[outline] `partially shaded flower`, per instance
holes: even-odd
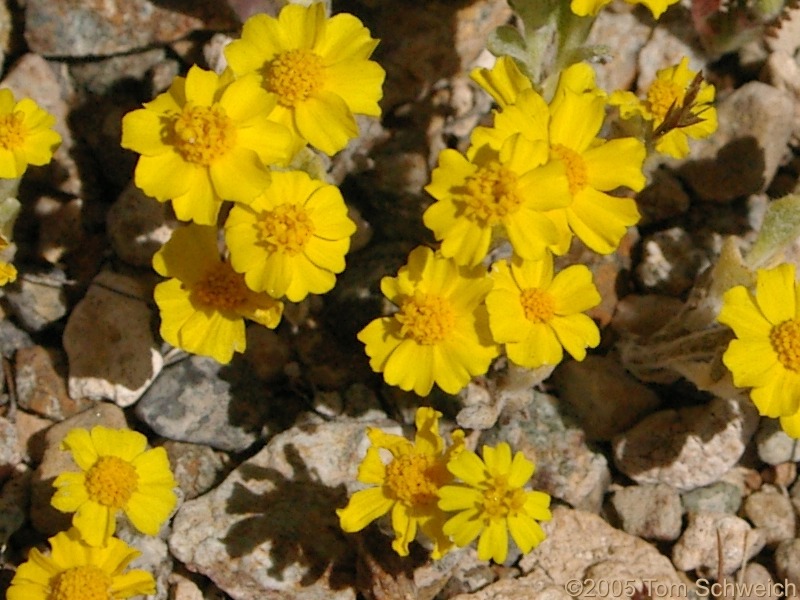
[[[507,357],[513,362],[524,367],[533,368],[561,363],[564,348],[577,360],[585,359],[587,347],[596,347],[600,340],[599,330],[593,320],[583,313],[601,302],[601,297],[593,283],[591,271],[584,265],[575,265],[568,267],[554,276],[553,259],[549,256],[541,261],[523,261],[516,257],[510,265],[504,260],[493,264],[491,275],[495,285],[486,298],[490,326],[494,340],[505,345]]]
[[[353,493],[345,509],[337,509],[341,528],[348,533],[360,531],[372,522],[390,511],[395,538],[392,544],[394,550],[401,556],[409,555],[408,545],[416,537],[418,529],[434,542],[431,558],[439,559],[452,548],[453,544],[441,531],[447,516],[437,507],[438,491],[443,485],[453,482],[453,477],[446,467],[449,460],[464,449],[464,433],[460,430],[453,431],[451,444],[446,450],[437,424],[442,413],[428,407],[419,407],[415,419],[417,432],[413,443],[403,437],[387,433],[375,428],[368,428],[367,432],[371,445],[358,469],[358,482],[374,486]],[[391,461],[386,465],[381,458],[380,449],[391,453]]]
[[[0,89],[0,178],[12,179],[21,177],[30,165],[40,166],[49,163],[62,140],[60,135],[52,129],[56,118],[41,108],[31,98],[23,98],[18,103],[9,89]]]
[[[630,91],[616,91],[609,97],[609,103],[619,107],[622,119],[629,119],[638,116],[648,122],[655,142],[655,147],[657,151],[676,158],[685,158],[689,153],[688,138],[701,139],[710,136],[717,128],[717,111],[712,105],[715,94],[715,87],[707,83],[696,72],[689,69],[687,57],[683,57],[679,64],[658,71],[656,78],[647,90],[645,99],[640,100]]]
[[[52,482],[56,490],[51,500],[52,505],[61,512],[74,512],[72,523],[86,542],[92,546],[101,546],[108,543],[115,530],[117,513],[122,510],[136,529],[148,535],[156,535],[175,507],[177,500],[174,489],[177,485],[172,474],[166,452],[162,447],[146,450],[147,440],[141,433],[130,430],[116,430],[96,425],[91,431],[80,428],[72,429],[62,440],[62,449],[69,451],[81,472],[63,472]]]
[[[602,8],[613,0],[571,0],[570,7],[573,13],[579,16],[596,16]],[[630,4],[642,4],[648,8],[657,20],[669,6],[680,1],[678,0],[624,0]]]
[[[223,364],[229,363],[235,352],[244,352],[246,343],[244,318],[274,329],[280,321],[284,305],[267,294],[254,292],[247,287],[243,275],[236,272],[228,261],[221,258],[218,248],[216,227],[192,225],[175,230],[170,239],[153,257],[153,268],[161,275],[170,279],[158,284],[154,291],[154,297],[160,311],[161,321],[160,333],[163,339],[173,345],[192,353],[211,357]]]
[[[800,404],[800,287],[795,281],[795,268],[790,264],[783,264],[775,268],[757,270],[755,295],[743,286],[733,287],[724,294],[718,321],[731,327],[736,336],[723,355],[723,362],[731,372],[735,386],[752,388],[750,395],[760,414],[770,417],[782,417],[781,421],[794,436],[798,433]]]
[[[406,390],[412,390],[421,396],[428,395],[435,383],[447,393],[456,393],[466,385],[473,376],[484,374],[499,351],[491,339],[486,311],[483,301],[492,284],[483,267],[466,268],[457,266],[454,262],[423,246],[411,251],[407,264],[399,270],[397,277],[383,277],[380,287],[384,295],[400,309],[395,314],[374,320],[358,333],[358,339],[363,342],[373,370],[383,374],[386,382]]]
[[[378,43],[357,18],[349,14],[340,14],[326,18],[324,3],[318,2],[306,7],[296,4],[285,5],[277,19],[261,13],[246,20],[240,39],[229,44],[224,51],[230,68],[239,76],[248,73],[255,73],[260,77],[264,88],[277,104],[270,117],[292,129],[298,136],[330,156],[344,148],[348,141],[359,134],[354,114],[378,116],[385,72],[376,62],[368,60]]]
[[[260,86],[258,78],[253,75],[235,80],[229,72],[220,76],[193,66],[185,78],[176,76],[169,90],[137,110],[127,113],[122,120],[122,146],[141,154],[135,169],[135,183],[144,192],[162,202],[171,200],[178,219],[214,226],[223,200],[250,203],[270,182],[269,164],[285,164],[290,158],[290,131],[267,118],[276,103]]]
[[[433,171],[431,183],[424,189],[438,200],[426,210],[423,216],[424,223],[442,243],[441,254],[452,258],[460,265],[475,266],[488,254],[494,237],[507,236],[516,254],[531,259],[543,258],[549,245],[558,243],[558,231],[544,212],[567,206],[571,200],[564,165],[554,162],[548,162],[548,148],[545,142],[533,142],[518,134],[509,137],[498,152],[488,146],[470,149],[466,158],[455,150],[447,149],[439,154],[439,166]]]
[[[310,293],[321,294],[330,291],[335,285],[335,275],[345,269],[345,255],[349,249],[350,237],[356,230],[355,224],[347,215],[347,209],[338,187],[310,178],[304,171],[274,172],[272,184],[248,206],[234,206],[225,222],[225,234],[233,268],[243,274],[248,287],[254,291],[265,292],[275,298],[285,297],[294,302],[302,300]]]
[[[17,271],[13,264],[0,260],[0,286],[3,286],[16,280],[17,276]],[[10,242],[0,233],[0,253],[10,246]]]
[[[508,532],[523,553],[527,553],[545,539],[545,534],[538,522],[551,519],[549,495],[543,492],[523,489],[534,473],[534,464],[526,458],[522,452],[518,452],[512,457],[510,446],[504,441],[495,447],[483,446],[483,460],[472,451],[466,450],[454,457],[447,465],[449,471],[464,482],[459,484],[443,486],[440,491],[439,507],[445,511],[459,511],[444,524],[444,533],[450,536],[458,547],[466,546],[479,536],[477,550],[479,559],[504,563],[508,553]]]
[[[61,532],[48,539],[51,547],[50,555],[44,554],[35,548],[31,550],[27,561],[18,567],[7,593],[7,600],[120,600],[134,596],[156,594],[156,585],[152,574],[138,569],[125,571],[128,564],[142,554],[117,538],[109,538],[106,544],[98,547],[89,546],[82,540],[79,531],[73,528],[65,532]]]

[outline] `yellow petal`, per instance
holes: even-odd
[[[480,536],[477,547],[478,556],[480,560],[493,560],[500,565],[505,561],[508,553],[508,532],[505,522],[498,519],[490,519],[488,525],[483,531]]]
[[[797,310],[795,275],[795,267],[789,263],[784,263],[773,269],[762,269],[757,272],[756,291],[756,300],[760,309],[770,323],[776,325],[794,318]]]

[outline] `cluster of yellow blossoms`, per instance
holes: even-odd
[[[338,188],[293,167],[297,154],[308,145],[331,156],[359,134],[354,115],[379,116],[384,70],[369,58],[377,44],[360,21],[348,13],[328,17],[321,2],[308,6],[286,5],[277,18],[258,13],[245,23],[241,37],[224,48],[228,67],[221,75],[193,66],[185,77],[176,77],[169,90],[123,118],[122,146],[141,154],[135,170],[135,184],[158,201],[171,201],[176,217],[192,223],[177,231],[152,260],[156,272],[169,279],[156,287],[155,298],[161,313],[161,337],[174,346],[227,363],[235,352],[245,350],[245,318],[274,329],[282,317],[284,298],[293,302],[331,290],[344,266],[350,238],[356,229]],[[217,226],[221,213],[225,218],[220,237]],[[220,252],[219,238],[224,237],[226,249]],[[225,201],[233,202],[233,207],[222,212]]]
[[[161,447],[148,450],[145,436],[137,432],[96,426],[90,430],[74,429],[65,436],[61,448],[69,451],[80,472],[63,472],[53,481],[56,491],[51,500],[52,505],[61,512],[74,513],[71,528],[48,539],[52,550],[46,555],[36,549],[31,550],[28,561],[19,566],[7,592],[7,600],[82,600],[86,598],[116,600],[144,594],[154,594],[157,588],[152,573],[137,569],[126,571],[127,566],[141,553],[114,536],[117,515],[121,510],[137,530],[148,535],[156,535],[175,509],[177,498],[174,490],[176,486],[165,450]]]
[[[509,536],[524,553],[528,552],[546,537],[538,522],[551,519],[550,498],[546,493],[524,489],[534,472],[534,465],[519,451],[513,457],[508,443],[500,443],[495,447],[483,446],[482,457],[465,448],[463,431],[457,430],[451,433],[451,444],[446,449],[437,424],[442,413],[422,406],[416,413],[416,435],[413,443],[402,437],[370,427],[367,432],[371,444],[358,472],[358,482],[372,486],[354,493],[347,506],[337,511],[342,529],[347,532],[358,532],[373,521],[391,512],[391,523],[394,534],[393,548],[400,556],[407,556],[409,543],[415,539],[419,529],[432,543],[431,558],[439,559],[455,546],[465,547],[478,537],[477,551],[480,559],[503,563],[508,556]],[[381,449],[392,458],[386,465],[381,458]]]

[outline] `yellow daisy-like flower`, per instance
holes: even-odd
[[[56,118],[41,108],[31,98],[23,98],[17,103],[12,92],[7,89],[0,89],[0,178],[11,179],[20,178],[30,165],[40,166],[49,163],[62,140],[60,135],[52,129]]]
[[[496,115],[493,128],[480,127],[473,130],[472,143],[474,147],[500,148],[512,136],[520,133],[534,142],[546,139],[551,163],[559,164],[565,169],[570,201],[566,207],[547,212],[558,231],[557,242],[549,248],[556,254],[563,254],[568,250],[573,233],[591,249],[602,254],[608,254],[616,250],[628,227],[638,222],[640,216],[634,199],[614,197],[606,193],[619,187],[640,191],[647,182],[641,170],[646,153],[644,143],[632,137],[606,140],[597,137],[605,119],[605,93],[596,87],[594,71],[588,64],[578,63],[562,71],[553,100],[548,105],[535,90],[523,90],[517,97],[515,104],[506,107]]]
[[[295,4],[284,6],[277,19],[264,14],[253,15],[244,25],[241,39],[230,43],[224,50],[229,66],[238,76],[255,72],[260,76],[264,88],[278,104],[269,117],[288,127],[301,138],[330,156],[344,148],[349,140],[359,136],[354,114],[379,116],[385,72],[377,63],[369,59],[378,43],[357,18],[349,14],[339,14],[327,19],[324,3],[314,3],[307,7]]]
[[[456,393],[466,385],[472,377],[486,372],[492,359],[498,355],[498,347],[492,342],[484,300],[492,285],[483,267],[459,267],[452,261],[425,247],[418,247],[410,253],[407,265],[399,270],[397,277],[383,277],[380,287],[384,295],[400,309],[392,316],[375,319],[359,332],[358,339],[363,342],[373,371],[383,373],[386,383],[426,396],[435,384],[448,393]]]
[[[284,305],[267,294],[254,292],[247,287],[243,275],[236,272],[228,261],[222,259],[217,247],[217,228],[193,224],[175,231],[170,239],[153,257],[153,268],[161,275],[170,279],[157,285],[154,291],[154,297],[161,314],[160,336],[168,343],[192,353],[211,357],[223,364],[229,363],[235,352],[244,352],[246,343],[244,318],[274,329],[280,321]]]
[[[415,539],[418,529],[434,542],[431,558],[439,559],[451,549],[454,544],[441,531],[447,516],[437,507],[438,491],[443,485],[453,482],[453,477],[446,467],[448,461],[464,449],[464,432],[458,429],[451,434],[452,444],[445,450],[438,424],[441,413],[428,407],[419,407],[415,418],[417,432],[413,443],[403,437],[385,433],[377,428],[368,428],[367,434],[372,444],[358,469],[358,481],[374,486],[354,493],[345,508],[337,510],[341,528],[348,533],[359,531],[391,510],[392,525],[395,535],[392,547],[401,556],[408,556],[408,544]],[[393,459],[387,464],[381,460],[380,449],[389,451]]]
[[[156,594],[156,585],[153,576],[144,570],[125,570],[129,563],[142,554],[117,538],[109,538],[105,545],[97,547],[87,545],[77,530],[73,528],[65,532],[61,532],[50,538],[51,553],[47,555],[34,548],[30,552],[28,561],[18,567],[7,593],[7,600],[120,600],[134,596]]]
[[[467,158],[448,148],[439,154],[439,166],[433,171],[431,183],[424,189],[438,200],[426,210],[423,216],[424,223],[442,243],[440,252],[446,257],[451,257],[460,265],[473,266],[479,264],[489,252],[493,237],[506,235],[516,253],[528,259],[538,259],[544,257],[548,247],[558,242],[558,232],[544,212],[566,206],[571,202],[564,165],[554,161],[548,162],[548,148],[546,142],[533,142],[518,134],[509,137],[497,153],[489,146],[471,149]]]
[[[752,388],[750,395],[760,414],[770,417],[781,417],[782,424],[797,438],[800,410],[800,291],[800,287],[795,281],[795,268],[789,264],[783,264],[773,269],[757,271],[755,294],[740,286],[733,287],[724,294],[718,321],[732,328],[737,339],[731,341],[723,357],[723,362],[731,372],[735,386]]]
[[[573,13],[579,16],[596,16],[602,8],[613,0],[571,0],[570,7]],[[648,8],[652,13],[657,20],[669,6],[680,1],[678,0],[624,0],[630,4],[642,4]]]
[[[2,261],[0,261],[0,286],[4,286],[7,284],[15,281],[17,277],[17,271],[13,264]],[[0,233],[0,252],[6,249],[10,244],[8,240]]]
[[[501,108],[505,108],[516,103],[518,96],[524,91],[533,89],[532,83],[528,77],[524,75],[512,58],[508,56],[500,56],[491,69],[481,68],[474,69],[469,76],[488,93]]]
[[[354,222],[348,218],[346,206],[338,187],[310,178],[304,171],[274,172],[272,184],[248,206],[234,206],[225,224],[225,234],[233,268],[243,275],[250,289],[267,293],[275,298],[285,297],[294,302],[304,299],[309,293],[323,294],[335,286],[335,275],[345,269],[345,256],[349,249],[350,237],[356,230]]]
[[[162,202],[171,200],[178,219],[215,226],[222,200],[250,203],[270,182],[269,165],[276,163],[285,164],[290,158],[291,134],[286,128],[268,119],[276,101],[261,88],[258,77],[252,76],[234,80],[229,72],[220,76],[193,65],[185,78],[176,76],[169,90],[123,117],[121,146],[141,154],[135,169],[135,183],[144,192]]]
[[[534,473],[534,464],[526,458],[522,452],[518,452],[512,457],[510,446],[503,441],[495,448],[483,446],[483,459],[467,449],[454,457],[447,465],[449,471],[465,483],[443,486],[439,492],[440,497],[439,506],[444,511],[459,511],[444,524],[444,533],[450,536],[458,547],[466,546],[479,536],[477,550],[479,559],[504,563],[508,552],[508,532],[523,553],[527,553],[545,539],[545,534],[538,522],[551,519],[549,495],[543,492],[523,489]]]
[[[176,486],[165,450],[161,447],[148,450],[145,436],[135,431],[110,429],[102,426],[94,426],[91,431],[79,428],[71,430],[62,441],[62,450],[69,450],[81,472],[65,472],[57,476],[53,483],[56,490],[50,502],[59,512],[74,513],[72,524],[90,546],[101,546],[108,543],[115,530],[117,512],[123,511],[136,529],[148,535],[156,535],[175,507],[177,500],[174,490]]]
[[[492,268],[493,289],[486,298],[490,326],[494,340],[505,345],[507,357],[513,362],[524,367],[535,368],[545,365],[557,365],[563,358],[564,348],[577,360],[584,360],[587,347],[595,348],[600,342],[599,330],[593,320],[583,313],[601,302],[601,296],[592,281],[591,271],[584,265],[572,265],[554,276],[553,261],[550,256],[540,261],[523,261],[516,256],[510,266],[505,260],[495,263]]]
[[[650,86],[644,100],[640,100],[630,91],[616,91],[609,98],[609,104],[619,106],[621,118],[628,119],[639,116],[650,123],[657,151],[675,158],[685,158],[689,153],[688,138],[699,139],[707,137],[717,130],[717,111],[712,105],[715,95],[715,87],[697,78],[698,73],[689,69],[687,57],[683,57],[679,64],[658,71],[656,79]]]

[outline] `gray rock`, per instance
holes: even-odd
[[[753,530],[747,522],[733,515],[701,512],[702,513],[689,513],[688,527],[673,548],[672,561],[676,568],[685,571],[696,570],[700,576],[715,576],[719,573],[730,574],[737,570],[763,548],[765,542],[763,533],[759,530]]]
[[[347,503],[346,484],[354,484],[357,467],[369,444],[364,435],[364,423],[338,421],[293,428],[277,435],[257,454],[243,463],[212,491],[183,505],[175,517],[169,542],[171,553],[189,569],[204,574],[235,600],[276,600],[286,598],[297,600],[353,600],[354,549],[348,536],[341,531],[334,511]]]
[[[136,278],[104,270],[96,276],[85,296],[71,312],[64,332],[63,341],[69,363],[69,392],[71,397],[85,397],[95,399],[110,399],[123,408],[135,403],[161,370],[163,359],[157,349],[151,326],[153,315],[149,305],[151,301],[153,277],[147,275]]]
[[[201,495],[209,490],[218,481],[226,466],[227,462],[220,453],[207,446],[169,440],[164,443],[164,447],[168,454],[173,473],[179,487],[182,491],[185,499],[189,500]]]
[[[0,484],[12,475],[16,468],[22,461],[22,455],[17,434],[16,429],[13,423],[4,417],[0,417]]]
[[[742,502],[742,490],[734,484],[722,481],[698,488],[682,493],[682,502],[686,512],[708,512],[736,514]]]
[[[69,65],[70,73],[77,87],[97,95],[108,95],[120,82],[120,75],[124,74],[125,79],[144,80],[150,70],[157,64],[166,60],[166,52],[164,48],[155,48],[141,52],[112,56],[107,58],[84,61],[77,61]]]
[[[132,266],[150,267],[153,255],[170,237],[177,224],[176,221],[168,219],[168,207],[143,193],[131,181],[108,211],[106,221],[108,235],[113,249],[120,258]]]
[[[775,551],[775,568],[778,579],[786,582],[791,583],[800,588],[800,538],[795,538],[781,542],[777,547]]]
[[[600,61],[592,65],[597,74],[597,85],[606,90],[626,90],[631,88],[636,79],[638,56],[652,34],[652,26],[639,19],[634,13],[625,11],[603,10],[597,15],[586,44],[604,46],[610,49],[610,55],[607,60]]]
[[[682,509],[680,496],[676,490],[670,486],[662,484],[629,486],[616,491],[611,498],[611,503],[616,513],[620,518],[623,530],[632,535],[651,540],[671,541],[677,539],[681,533],[682,523]]]
[[[755,435],[755,440],[759,458],[764,462],[770,465],[776,465],[786,462],[795,462],[800,461],[800,441],[790,437],[782,430],[778,419],[762,418],[758,429]]]
[[[759,416],[749,400],[741,400],[714,398],[706,405],[657,412],[647,417],[627,432],[614,440],[613,448],[615,463],[621,471],[639,483],[666,483],[684,492],[714,482],[737,463],[757,426]]]
[[[28,334],[14,325],[9,319],[0,319],[0,355],[11,360],[19,349],[33,346],[34,344],[32,340]]]
[[[156,432],[169,439],[207,445],[226,451],[242,451],[266,435],[265,423],[270,413],[270,405],[263,385],[241,357],[237,357],[228,365],[221,365],[213,359],[199,356],[190,356],[165,368],[141,398],[136,406],[136,414]]]
[[[765,544],[770,545],[795,537],[796,520],[792,504],[787,494],[782,492],[773,486],[765,485],[759,490],[752,493],[744,501],[744,514],[751,523],[764,534]]]
[[[67,312],[67,303],[64,287],[66,280],[64,272],[59,269],[55,269],[45,274],[29,275],[24,278],[18,278],[16,282],[5,287],[5,295],[11,311],[27,331],[36,332],[41,331],[65,316]]]
[[[649,388],[632,377],[613,356],[588,355],[584,361],[565,361],[554,373],[553,382],[559,391],[560,398],[572,407],[586,432],[587,439],[592,440],[609,441],[616,435],[628,429],[643,415],[655,409],[660,403],[658,396]]]
[[[120,523],[115,535],[130,546],[135,548],[142,554],[131,562],[129,568],[134,569],[141,569],[152,574],[156,582],[156,594],[146,596],[149,600],[166,600],[169,596],[169,577],[173,569],[173,561],[164,537],[168,527],[164,527],[158,536],[148,536],[137,531],[127,520],[123,519]]]
[[[506,413],[496,428],[483,433],[482,442],[492,445],[505,440],[517,451],[521,451],[536,464],[536,471],[532,480],[532,486],[566,502],[577,508],[597,512],[601,507],[603,496],[610,482],[610,475],[606,459],[601,453],[595,452],[587,446],[584,431],[559,413],[559,400],[551,396],[534,392],[533,402],[521,413]]]

